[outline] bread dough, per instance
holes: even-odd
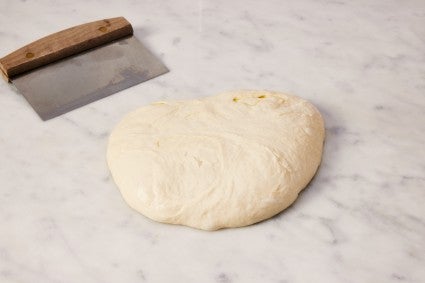
[[[205,230],[215,230],[227,227],[238,227],[252,224],[273,216],[288,207],[297,197],[299,192],[309,183],[320,163],[324,138],[324,122],[318,110],[310,103],[300,98],[282,93],[262,91],[234,91],[202,99],[176,102],[158,102],[141,108],[127,115],[116,127],[110,136],[107,154],[107,161],[113,177],[127,203],[133,208],[149,218],[160,222],[185,225]]]

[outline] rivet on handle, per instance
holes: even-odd
[[[107,30],[107,28],[103,26],[101,27],[99,27],[98,30],[102,32],[106,32]]]
[[[34,53],[30,52],[27,52],[26,54],[26,58],[28,58],[29,59],[34,57]]]

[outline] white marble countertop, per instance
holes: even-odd
[[[94,20],[123,15],[134,25],[136,36],[165,62],[172,72],[47,122],[42,122],[24,99],[2,81],[0,89],[0,282],[88,283],[101,282],[352,282],[425,282],[425,0],[348,1],[344,0],[239,1],[90,1],[12,1],[0,0],[0,55],[4,55],[37,38],[73,25]],[[312,101],[325,116],[327,135],[323,162],[317,176],[292,207],[270,220],[249,227],[208,232],[153,222],[129,208],[122,199],[110,176],[105,160],[107,138],[113,126],[129,111],[156,100],[196,98],[227,90],[249,88],[276,90],[296,94]]]

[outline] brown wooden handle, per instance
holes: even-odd
[[[131,24],[123,17],[117,17],[84,24],[77,26],[49,35],[19,49],[0,59],[0,68],[5,78],[9,81],[11,77],[15,76],[28,71],[61,59],[110,42],[112,41],[132,34],[133,30]]]

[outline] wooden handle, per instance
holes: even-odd
[[[112,41],[132,34],[133,30],[131,24],[123,17],[117,17],[84,24],[77,26],[49,35],[19,49],[0,59],[0,68],[6,80],[10,81],[10,78],[25,72],[61,59],[110,42]]]

